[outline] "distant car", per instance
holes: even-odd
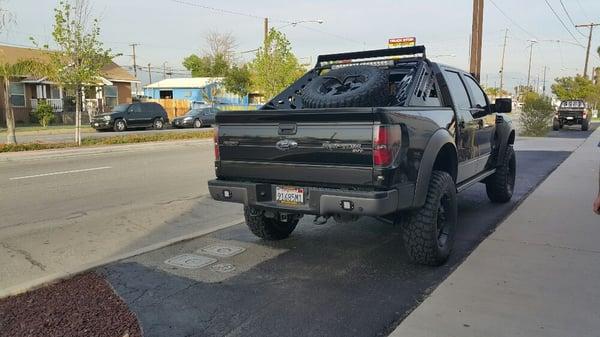
[[[114,107],[111,112],[98,115],[93,118],[90,123],[91,127],[97,130],[103,130],[112,129],[118,132],[124,131],[131,128],[144,128],[163,129],[164,125],[169,122],[168,116],[165,110],[160,104],[152,102],[138,102],[127,104],[121,104]]]
[[[583,100],[566,100],[561,102],[560,106],[558,108],[553,120],[553,130],[559,130],[565,125],[581,125],[581,130],[586,132],[589,128],[591,114],[586,104]]]
[[[215,116],[218,109],[207,107],[209,108],[191,109],[183,116],[172,119],[172,126],[175,128],[180,128],[189,127],[200,128],[204,126],[209,126],[215,124]]]

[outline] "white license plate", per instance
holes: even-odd
[[[286,187],[282,187],[276,186],[276,201],[283,204],[294,205],[299,205],[304,203],[304,188]]]
[[[567,120],[572,120],[575,118],[573,117],[566,117]]]

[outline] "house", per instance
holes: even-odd
[[[171,78],[152,83],[144,87],[144,96],[154,99],[164,99],[187,100],[191,103],[200,101],[207,102],[212,102],[216,104],[223,104],[248,105],[248,96],[241,97],[226,91],[222,83],[223,78],[219,77],[194,77],[192,78]]]
[[[65,92],[60,86],[46,78],[38,78],[31,76],[12,79],[10,85],[10,102],[12,106],[16,122],[28,122],[30,118],[30,113],[36,108],[39,101],[44,100],[48,102],[57,114],[73,113],[74,109],[72,98],[67,98]],[[137,79],[124,69],[113,62],[111,62],[102,69],[102,76],[98,79],[98,83],[93,86],[86,87],[84,91],[85,101],[83,107],[85,111],[90,111],[94,114],[99,112],[106,111],[118,104],[125,103],[131,103],[132,99],[131,90],[133,83],[140,83]],[[0,45],[0,62],[16,63],[22,60],[31,59],[43,62],[49,59],[44,51],[37,49]],[[3,90],[0,90],[0,125],[5,125],[4,97]]]

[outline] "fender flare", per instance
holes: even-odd
[[[454,137],[445,129],[438,129],[430,138],[425,148],[419,167],[417,178],[416,180],[415,193],[413,200],[413,208],[418,208],[423,206],[425,202],[429,186],[429,182],[435,162],[440,151],[445,144],[451,144],[457,159],[457,155]],[[456,181],[456,175],[452,178]]]
[[[494,164],[495,165],[503,162],[507,146],[514,144],[515,138],[515,131],[512,127],[512,124],[504,122],[503,124],[498,124],[502,127],[497,127],[496,133],[498,141],[499,141],[499,145],[497,149],[497,159]]]

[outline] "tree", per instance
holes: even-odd
[[[200,57],[194,54],[184,58],[183,65],[184,67],[192,72],[192,77],[223,77],[227,76],[230,66],[226,59],[225,55],[218,55],[214,57],[208,55]]]
[[[54,10],[54,16],[55,20],[52,34],[58,50],[50,51],[48,45],[43,46],[48,52],[50,60],[50,66],[48,72],[48,77],[61,85],[67,92],[75,96],[76,116],[76,139],[79,145],[81,144],[81,135],[80,131],[82,102],[82,94],[84,86],[97,85],[102,74],[102,68],[111,62],[112,58],[119,54],[112,54],[111,49],[105,49],[100,39],[100,30],[98,18],[91,19],[91,9],[89,0],[66,0],[60,2]]]
[[[253,84],[256,89],[270,99],[296,80],[303,75],[304,71],[291,49],[290,43],[284,34],[272,28],[268,34],[264,46],[260,48],[255,59],[250,64],[250,68]]]
[[[550,98],[531,91],[529,91],[523,94],[523,103],[524,101],[523,111],[520,116],[520,122],[522,130],[521,133],[526,136],[545,136],[549,129],[552,118],[554,114],[554,110],[552,106]]]
[[[192,77],[226,77],[230,69],[235,62],[235,52],[236,42],[234,37],[229,33],[222,33],[212,30],[207,33],[205,40],[207,47],[201,55],[193,54],[183,59],[183,66],[192,72]]]
[[[564,77],[555,79],[556,83],[552,85],[552,92],[556,95],[558,99],[563,100],[583,99],[589,102],[597,101],[600,94],[600,88],[598,85],[594,85],[593,82],[585,77],[579,75],[575,77]]]
[[[17,142],[15,132],[15,119],[10,97],[10,81],[15,78],[34,74],[39,72],[39,68],[38,63],[32,60],[22,60],[15,63],[11,63],[7,61],[0,62],[0,78],[2,83],[4,99],[4,106],[7,129],[7,138],[6,140],[7,144],[16,144]]]
[[[245,64],[240,66],[234,65],[229,71],[223,82],[225,89],[230,92],[242,97],[246,96],[250,92],[251,88],[251,74],[248,65]]]

